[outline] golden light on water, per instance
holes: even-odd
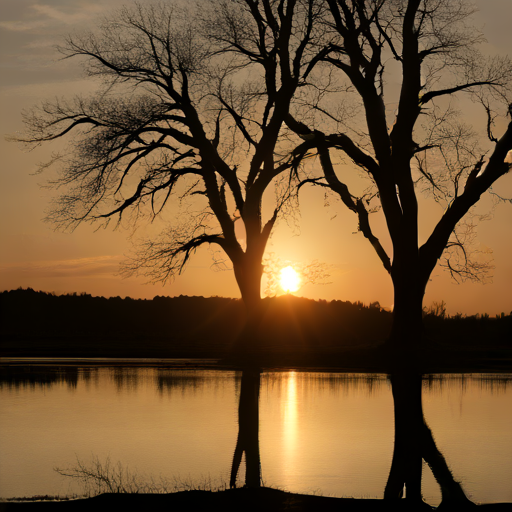
[[[10,382],[5,375],[0,389],[0,498],[84,492],[79,482],[62,478],[53,468],[73,468],[78,459],[90,467],[95,455],[103,462],[109,457],[113,465],[118,463],[145,478],[160,475],[172,485],[174,476],[185,475],[185,482],[204,482],[204,474],[213,475],[213,485],[224,485],[238,434],[236,373],[231,371],[195,370],[141,367],[86,367],[77,370],[74,366],[55,374],[54,369],[16,372]],[[312,372],[282,371],[262,373],[260,403],[260,440],[262,475],[269,486],[281,486],[292,492],[319,491],[324,495],[339,496],[382,497],[393,455],[393,397],[385,375],[339,374]],[[423,381],[424,414],[439,446],[456,478],[464,478],[464,488],[476,501],[507,502],[512,500],[510,485],[512,468],[507,450],[512,444],[512,411],[511,380],[505,375],[483,375],[479,376],[441,375]],[[427,502],[438,505],[441,500],[441,491],[431,471],[424,471],[422,489]]]
[[[281,288],[287,293],[291,292],[295,292],[299,289],[300,285],[300,276],[290,265],[280,270],[280,280],[279,280]]]
[[[297,385],[296,373],[292,370],[287,377],[286,384],[285,398],[283,402],[283,406],[284,412],[283,416],[284,430],[284,445],[286,457],[290,465],[293,467],[296,458],[296,454],[298,431],[298,408]]]

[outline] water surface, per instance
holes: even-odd
[[[23,367],[3,367],[0,388],[0,497],[81,493],[81,485],[54,472],[54,468],[75,467],[77,459],[88,464],[94,459],[116,463],[148,479],[163,478],[175,485],[227,484],[238,431],[237,417],[240,373],[228,371],[180,369],[165,367],[138,366],[32,365]],[[262,373],[260,397],[260,444],[263,484],[297,492],[317,492],[330,496],[382,497],[392,459],[394,436],[393,402],[390,383],[385,375],[302,372],[289,371]],[[477,502],[512,501],[512,375],[433,375],[423,379],[423,404],[426,419],[454,475],[469,496]],[[434,505],[440,502],[440,490],[426,465],[422,484],[425,500]]]

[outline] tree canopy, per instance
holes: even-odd
[[[62,190],[48,219],[58,227],[73,229],[82,222],[118,223],[129,214],[131,224],[142,216],[157,217],[171,204],[179,205],[186,220],[180,224],[173,224],[160,238],[146,240],[137,256],[124,268],[128,272],[145,272],[153,281],[166,280],[182,270],[193,252],[203,244],[218,244],[231,262],[245,303],[259,302],[263,252],[274,225],[290,194],[290,173],[294,160],[284,122],[297,89],[305,84],[313,68],[322,29],[316,22],[326,7],[317,0],[270,1],[225,1],[199,2],[184,10],[169,2],[158,4],[133,4],[108,17],[97,31],[68,37],[60,52],[67,58],[83,58],[87,76],[101,80],[97,95],[47,102],[25,115],[27,133],[23,140],[32,146],[64,137],[70,141],[69,153],[55,157],[61,174],[51,185]],[[261,205],[267,189],[277,191],[273,209],[266,217]],[[195,198],[193,209],[186,210],[186,198]]]

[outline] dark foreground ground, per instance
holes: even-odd
[[[426,504],[415,505],[404,500],[389,503],[378,499],[365,499],[337,498],[294,494],[274,489],[262,488],[260,489],[237,489],[214,492],[196,490],[165,494],[103,494],[93,498],[56,502],[16,502],[0,503],[0,512],[32,511],[36,512],[48,510],[60,512],[66,511],[119,510],[124,512],[147,511],[153,512],[200,511],[244,512],[255,511],[275,512],[288,511],[333,511],[353,512],[434,510]],[[478,505],[479,510],[496,512],[512,510],[512,503]],[[444,511],[457,511],[472,510],[477,507],[462,508],[459,504],[448,505],[443,503],[435,510]]]

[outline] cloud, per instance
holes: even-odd
[[[46,17],[52,20],[58,21],[67,25],[72,25],[84,22],[94,17],[103,10],[102,6],[89,4],[83,8],[71,13],[67,13],[49,5],[41,4],[37,4],[32,6],[33,9],[37,11],[37,13]]]
[[[0,275],[13,274],[22,275],[27,278],[46,278],[99,277],[112,276],[118,273],[119,269],[119,264],[124,256],[116,255],[114,256],[102,256],[96,257],[65,260],[57,260],[41,262],[36,261],[10,264],[0,266]]]
[[[9,31],[16,32],[31,31],[38,28],[46,26],[47,22],[43,20],[35,20],[33,21],[4,21],[0,22],[0,27]]]
[[[66,10],[47,4],[36,4],[27,6],[21,11],[11,13],[14,19],[0,22],[0,28],[13,32],[29,32],[44,28],[48,28],[53,30],[59,25],[65,25],[69,26],[78,25],[82,25],[86,22],[94,20],[100,13],[105,11],[105,7],[102,3],[92,4],[92,3],[73,6],[73,1],[66,5]],[[70,6],[75,7],[70,9]]]

